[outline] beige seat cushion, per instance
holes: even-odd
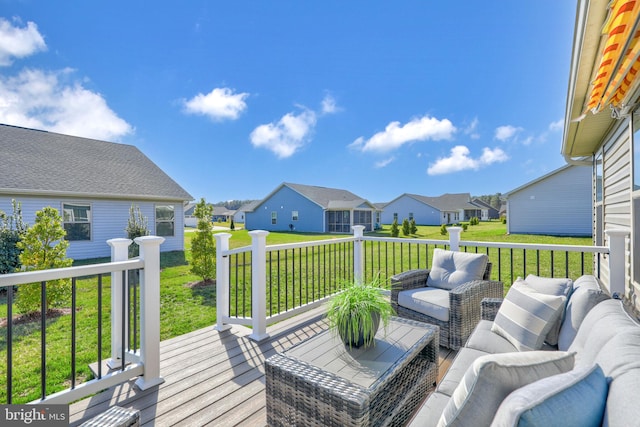
[[[398,305],[440,320],[445,321],[449,321],[449,291],[437,288],[425,287],[410,290],[400,291],[398,295]]]

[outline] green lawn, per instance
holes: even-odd
[[[210,284],[205,286],[192,284],[199,282],[200,278],[190,273],[189,267],[191,239],[193,233],[185,233],[185,252],[164,253],[161,257],[161,339],[165,340],[215,323],[215,287]],[[13,325],[13,403],[22,403],[40,398],[40,323],[31,321]],[[80,382],[92,376],[86,365],[97,360],[98,299],[97,278],[84,278],[77,281],[77,332],[76,347],[77,381]],[[47,394],[69,387],[71,381],[70,368],[71,340],[71,316],[67,314],[47,320]],[[591,238],[564,238],[540,236],[505,235],[506,225],[495,221],[469,227],[461,236],[462,241],[489,241],[526,243],[591,245]],[[346,237],[341,235],[289,232],[272,232],[267,237],[267,245]],[[103,327],[102,358],[110,357],[110,278],[106,276],[103,280]],[[0,403],[6,403],[7,349],[7,331],[5,322],[0,325],[0,397]],[[408,243],[417,238],[447,240],[440,233],[440,227],[419,226],[416,235],[403,237]],[[231,231],[230,247],[234,248],[251,245],[251,239],[246,230]],[[6,317],[6,295],[0,296],[0,317]],[[389,237],[390,226],[386,225],[383,229],[369,235]],[[347,255],[343,258],[347,270],[351,268]],[[314,275],[319,275],[322,266],[315,267]],[[307,265],[299,257],[296,262],[303,267]],[[370,268],[377,269],[375,255]],[[346,245],[341,251],[348,254],[351,249]],[[507,275],[501,279],[506,282],[511,279]],[[516,253],[514,263],[522,256]],[[399,268],[405,268],[408,264],[402,264]],[[532,257],[526,260],[531,263]]]

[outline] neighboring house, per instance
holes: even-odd
[[[184,205],[184,223],[185,227],[197,227],[197,219],[194,214],[196,203],[188,203]]]
[[[493,207],[489,204],[478,198],[474,198],[471,203],[479,207],[482,212],[481,217],[479,217],[480,220],[485,221],[493,219],[499,219],[500,215],[499,210]]]
[[[606,232],[618,230],[629,234],[624,249],[626,258],[624,271],[610,271],[608,263],[604,262],[598,264],[601,279],[607,288],[622,289],[635,305],[640,308],[640,243],[640,120],[639,95],[640,75],[637,71],[638,67],[637,56],[628,56],[635,62],[627,68],[627,61],[617,61],[626,54],[626,44],[636,33],[634,23],[638,23],[639,7],[625,10],[626,3],[603,0],[578,0],[561,152],[568,163],[588,166],[592,169],[591,194],[593,206],[592,220],[593,239],[594,245],[607,245],[610,239]],[[603,34],[602,30],[609,14],[619,16],[616,22],[623,31],[619,31],[615,39]],[[614,11],[609,11],[609,5],[622,8]],[[612,94],[604,98],[602,94]],[[612,83],[623,82],[618,86]],[[606,59],[603,53],[606,49]]]
[[[540,234],[562,236],[592,236],[591,168],[581,166],[566,165],[545,175],[527,183],[507,193],[507,233],[520,234]]]
[[[409,220],[414,219],[417,225],[437,225],[457,223],[461,221],[466,221],[473,217],[481,218],[482,212],[482,208],[471,203],[471,198],[469,193],[458,193],[452,194],[448,193],[437,197],[431,197],[418,195],[414,194],[404,193],[384,206],[382,217],[382,222],[386,224],[391,224],[396,218],[399,224],[405,219]]]
[[[249,210],[253,210],[257,204],[261,202],[262,201],[257,200],[255,201],[248,202],[244,204],[237,209],[234,214],[233,219],[235,223],[245,223],[245,213]]]
[[[223,206],[213,206],[213,210],[212,217],[213,222],[226,222],[230,221],[233,217],[236,211],[230,210]]]
[[[266,197],[245,213],[245,228],[252,230],[260,229],[271,231],[288,231],[292,230],[307,232],[352,233],[352,225],[365,225],[365,231],[372,231],[374,227],[373,219],[376,206],[366,200],[346,190],[289,183],[283,183]]]
[[[374,216],[374,229],[377,229],[376,230],[381,228],[383,223],[382,220],[382,216],[384,209],[384,208],[387,204],[386,202],[384,203],[373,203],[374,206],[376,210],[375,209]]]
[[[84,259],[110,256],[111,249],[106,240],[125,237],[131,205],[137,206],[148,221],[148,228],[152,234],[164,237],[165,241],[161,246],[162,251],[184,250],[184,202],[192,200],[192,196],[188,193],[134,146],[107,142],[0,124],[0,210],[12,213],[12,198],[21,203],[23,218],[26,223],[33,225],[36,211],[48,206],[55,207],[61,213],[69,242],[67,256],[74,259]]]

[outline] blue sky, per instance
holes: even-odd
[[[373,202],[386,202],[406,192],[430,196],[463,191],[476,195],[507,192],[565,164],[560,152],[576,1],[376,1],[214,1],[156,2],[0,0],[0,123],[10,124],[135,145],[197,199],[213,202],[232,199],[262,199],[283,181],[347,189]]]

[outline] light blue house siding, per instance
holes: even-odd
[[[381,218],[383,224],[390,224],[394,221],[394,216],[397,215],[398,222],[401,223],[405,218],[410,220],[411,214],[418,225],[441,225],[441,219],[440,211],[434,207],[430,206],[407,195],[403,195],[386,205],[383,210]]]
[[[0,209],[9,215],[13,212],[11,200],[21,202],[23,221],[31,226],[35,221],[36,212],[47,206],[51,206],[62,212],[63,204],[90,206],[90,240],[71,241],[67,250],[67,257],[74,259],[83,259],[109,257],[111,253],[111,248],[106,242],[110,239],[127,237],[126,230],[129,217],[129,211],[132,204],[139,207],[142,214],[148,219],[148,228],[151,234],[164,233],[156,228],[156,210],[157,206],[173,207],[174,220],[165,222],[165,230],[170,229],[173,222],[173,236],[165,235],[165,242],[160,246],[160,250],[164,252],[184,249],[184,219],[182,201],[166,202],[119,200],[112,200],[81,198],[38,197],[17,195],[13,196],[0,195]]]
[[[324,209],[320,206],[297,192],[286,186],[282,187],[266,199],[256,206],[254,210],[245,213],[245,228],[252,230],[260,229],[270,231],[289,231],[292,224],[294,229],[307,232],[324,232]]]

